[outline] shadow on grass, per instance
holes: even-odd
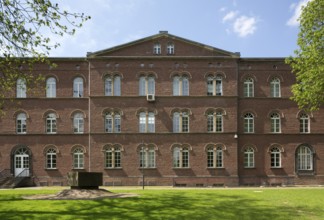
[[[17,198],[10,201],[10,199],[0,200],[0,218],[3,219],[122,219],[126,220],[149,219],[188,219],[192,220],[197,219],[203,220],[214,219],[237,219],[241,220],[250,219],[256,220],[281,219],[294,219],[297,217],[301,217],[294,207],[272,206],[262,200],[245,195],[228,195],[225,193],[220,193],[198,192],[194,193],[186,191],[175,191],[157,192],[151,191],[145,192],[139,197],[115,199],[95,200],[70,200],[50,201],[46,200],[34,201],[28,201]],[[8,210],[4,209],[6,205],[1,206],[8,201],[13,203]],[[310,213],[315,210],[302,210]]]

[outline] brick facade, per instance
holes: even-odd
[[[0,119],[0,170],[9,169],[14,176],[22,169],[27,168],[36,185],[67,185],[66,174],[71,170],[103,172],[105,185],[141,185],[143,171],[146,185],[220,186],[324,184],[324,144],[323,109],[308,114],[309,131],[300,133],[300,118],[303,113],[289,98],[291,94],[290,87],[296,79],[282,58],[241,58],[238,53],[232,53],[175,36],[163,31],[159,34],[95,53],[89,53],[85,58],[50,58],[58,67],[50,68],[41,64],[35,68],[35,74],[42,73],[47,78],[54,77],[56,82],[56,98],[46,98],[46,89],[40,89],[39,93],[27,94],[27,98],[20,98],[13,104],[7,99],[6,115]],[[155,101],[147,101],[147,96],[139,96],[140,77],[153,77],[155,84],[154,92]],[[189,120],[188,125],[189,131],[177,133],[173,132],[175,112],[187,112]],[[112,95],[105,95],[105,77],[120,77],[120,96]],[[153,113],[154,132],[139,132],[140,112]],[[189,95],[173,95],[173,79],[177,76],[188,79]],[[120,115],[120,132],[106,132],[105,127],[105,118],[111,113]],[[207,95],[207,81],[212,75],[214,82],[217,77],[221,77],[221,94]],[[217,112],[221,112],[222,122],[218,132],[208,130],[208,117],[216,117]],[[73,83],[76,76],[83,80],[83,97],[73,97]],[[17,133],[17,118],[20,113],[26,114],[26,131],[21,134]],[[51,113],[55,115],[56,132],[49,134],[46,125],[47,116]],[[77,113],[83,116],[83,130],[77,134],[74,129],[74,118]],[[253,80],[252,97],[245,97],[245,82],[248,77]],[[274,78],[279,80],[279,97],[272,97],[271,84]],[[271,121],[274,112],[280,122],[280,132],[273,132]],[[253,131],[249,133],[245,130],[247,113],[253,116]],[[145,162],[147,167],[141,167],[140,157],[146,149]],[[18,160],[25,160],[24,156],[28,157],[26,167],[20,166]],[[153,46],[160,44],[160,54],[154,54]],[[54,159],[49,160],[49,149],[54,149]],[[167,54],[167,48],[171,43],[173,47],[173,54]],[[116,163],[117,159],[115,151],[119,147],[120,164]],[[247,148],[252,150],[251,158],[247,158]],[[146,130],[151,122],[146,118]],[[109,162],[118,167],[106,167]],[[82,152],[80,157],[76,156],[79,148]],[[12,93],[12,97],[16,97],[16,87]],[[274,148],[279,150],[278,154],[271,152]],[[109,158],[110,149],[115,156]],[[179,126],[183,126],[186,122],[182,120]],[[180,82],[179,86],[185,87],[185,83]],[[181,150],[176,154],[177,146]]]

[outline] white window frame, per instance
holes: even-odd
[[[276,77],[272,79],[270,83],[270,91],[271,97],[281,97],[280,79],[277,77]]]
[[[121,94],[121,77],[118,75],[114,75],[116,76],[109,76],[105,77],[105,96],[120,96]]]
[[[173,115],[173,132],[176,133],[188,133],[189,131],[189,113],[185,111],[181,112],[174,112]]]
[[[270,151],[270,153],[271,165],[270,163],[271,168],[281,168],[281,149],[280,151],[279,147],[272,147]]]
[[[189,152],[189,148],[187,147],[177,146],[173,148],[173,168],[189,168],[190,166],[189,162],[190,160]]]
[[[310,119],[309,115],[308,115],[305,113],[301,113],[299,117],[300,127],[300,133],[310,133],[310,122],[309,117]]]
[[[139,132],[142,133],[154,133],[155,131],[155,116],[154,112],[140,112],[139,115]]]
[[[46,169],[57,169],[57,152],[55,148],[52,147],[50,148],[46,151]]]
[[[155,43],[153,47],[153,54],[158,55],[162,54],[161,53],[161,44],[159,43]]]
[[[73,121],[74,133],[79,134],[85,133],[84,132],[84,115],[81,113],[75,113],[73,117]]]
[[[49,77],[46,81],[46,97],[49,98],[55,98],[56,96],[56,79],[53,77]]]
[[[106,169],[121,168],[121,148],[119,147],[110,147],[105,150],[105,167]]]
[[[244,117],[244,133],[254,133],[254,114],[253,114],[249,112],[245,114]]]
[[[170,42],[167,44],[167,53],[168,55],[172,55],[176,52],[175,51],[174,43]]]
[[[244,151],[244,168],[254,168],[255,166],[255,150],[251,147],[247,147]]]
[[[221,168],[225,167],[223,165],[224,156],[223,153],[223,147],[218,145],[214,145],[216,146],[209,146],[207,149],[207,167],[210,168]]]
[[[73,154],[73,169],[84,169],[84,150],[80,147],[78,147],[74,149]]]
[[[46,117],[46,133],[51,134],[56,134],[57,132],[57,118],[55,114],[53,113],[49,113]]]
[[[26,113],[20,113],[17,115],[16,122],[16,130],[17,134],[26,134],[27,132],[27,117]]]
[[[297,170],[300,171],[312,171],[313,169],[313,151],[308,146],[302,145],[303,146],[299,146],[297,150],[297,159],[296,157],[297,163]]]
[[[148,94],[155,94],[155,77],[153,76],[141,76],[139,79],[139,96],[146,96]]]
[[[212,76],[208,76],[207,79],[206,84],[207,82],[207,95],[210,96],[222,96],[223,94],[223,77],[220,75],[215,76],[217,77]]]
[[[82,98],[84,95],[84,81],[82,77],[76,77],[75,79],[74,77],[73,84],[73,97],[76,98]]]
[[[281,133],[281,119],[279,114],[277,113],[273,113],[270,115],[271,127],[271,133]]]
[[[16,97],[19,98],[26,98],[27,96],[27,91],[26,80],[22,78],[18,78],[17,80],[16,93],[17,91]]]
[[[249,77],[245,79],[243,85],[244,85],[243,88],[244,91],[243,92],[244,97],[254,97],[254,80],[250,77]]]
[[[155,147],[153,146],[146,146],[141,148],[139,153],[140,165],[141,168],[156,168],[156,158]]]
[[[105,132],[108,133],[120,133],[121,131],[121,117],[120,113],[119,113],[110,112],[105,114],[105,123],[104,121],[105,127]]]

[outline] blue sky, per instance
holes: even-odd
[[[92,52],[108,48],[156,34],[162,29],[174,35],[232,52],[240,52],[242,57],[284,57],[292,55],[297,46],[297,37],[299,29],[299,24],[296,20],[300,12],[300,6],[309,0],[70,0],[68,1],[57,1],[61,7],[73,12],[82,12],[92,17],[74,36],[54,37],[52,39],[61,43],[61,47],[51,52],[49,56],[58,57],[85,57],[87,52]]]

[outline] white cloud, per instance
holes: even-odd
[[[294,12],[293,14],[287,22],[286,24],[289,26],[298,26],[299,24],[298,18],[300,17],[302,11],[302,7],[307,5],[306,4],[311,0],[300,0],[297,4],[295,3],[291,4],[290,7],[291,10],[294,10]]]
[[[246,37],[246,36],[254,33],[256,29],[256,25],[257,21],[255,17],[240,16],[240,17],[236,19],[233,25],[233,29],[235,33],[237,33],[239,37]]]
[[[227,13],[223,18],[222,20],[224,22],[222,23],[233,20],[238,14],[238,11],[231,11]]]

